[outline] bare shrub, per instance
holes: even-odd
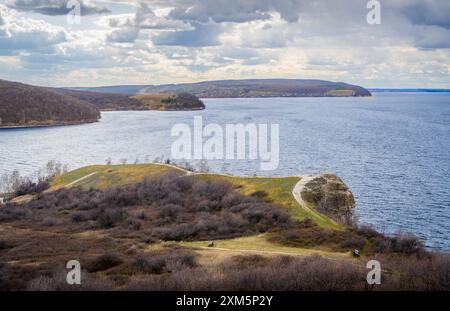
[[[156,274],[162,273],[164,268],[166,264],[165,259],[159,256],[145,255],[141,255],[137,257],[133,263],[134,267],[139,271],[143,273]]]
[[[0,240],[0,250],[3,250],[8,249],[14,247],[12,246],[14,245],[9,242],[4,240]]]
[[[29,214],[29,210],[26,208],[12,204],[7,204],[4,208],[0,208],[0,222],[9,221],[15,221],[20,220],[26,218]]]
[[[364,225],[362,226],[356,227],[356,232],[360,235],[365,237],[369,239],[376,237],[381,236],[381,234],[371,227],[366,225]]]
[[[167,275],[162,274],[144,278],[134,277],[127,287],[128,290],[235,290],[360,290],[365,289],[365,271],[363,267],[357,268],[350,264],[338,262],[316,256],[304,258],[282,257],[269,259],[252,256],[245,258],[247,256],[239,256],[227,261],[223,266],[224,273],[217,273],[203,267],[176,271]],[[259,264],[251,266],[251,262]]]
[[[160,251],[141,254],[137,256],[133,263],[134,267],[139,271],[144,273],[153,274],[159,274],[165,272],[172,272],[195,267],[197,266],[195,255],[185,250],[179,249],[175,249],[171,250],[166,250]]]
[[[353,237],[340,242],[340,246],[343,248],[348,249],[361,249],[365,246],[366,242],[366,241],[364,238],[360,237]]]
[[[391,237],[387,236],[380,235],[375,237],[370,240],[371,242],[369,251],[377,253],[397,253],[409,255],[420,255],[426,252],[423,244],[416,236],[408,234],[409,235],[400,235]]]
[[[67,283],[66,278],[67,272],[63,270],[58,270],[49,275],[41,275],[27,282],[26,290],[31,291],[102,291],[111,290],[112,286],[106,280],[93,277],[94,276],[83,271],[81,277],[81,284],[74,284],[72,285]]]
[[[219,239],[258,233],[281,228],[287,228],[295,225],[290,216],[282,207],[262,201],[256,197],[247,197],[235,191],[231,184],[225,182],[205,180],[191,176],[182,176],[180,172],[173,172],[148,178],[139,183],[104,190],[75,188],[61,189],[48,193],[43,193],[28,203],[20,205],[20,211],[32,210],[37,220],[41,220],[53,212],[64,213],[62,217],[69,218],[67,222],[79,227],[90,221],[95,221],[100,228],[116,228],[137,231],[144,227],[149,229],[152,239],[173,240],[208,239]],[[0,212],[0,219],[18,219],[23,216]]]
[[[45,226],[49,226],[49,227],[57,225],[59,223],[57,219],[53,217],[47,217],[42,220],[42,225]]]
[[[99,213],[96,220],[101,227],[105,228],[109,228],[114,227],[114,226],[125,218],[125,215],[123,211],[116,209],[102,209]]]
[[[26,180],[18,186],[16,190],[15,189],[15,194],[16,196],[20,196],[30,194],[34,194],[41,193],[46,190],[50,187],[49,181],[46,179],[44,180],[39,180],[37,183],[30,180]]]
[[[121,258],[118,255],[114,254],[104,254],[90,261],[87,265],[87,270],[90,272],[104,271],[119,265],[123,262]]]

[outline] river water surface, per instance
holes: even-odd
[[[370,224],[386,233],[411,232],[423,238],[428,246],[443,249],[450,249],[450,93],[375,93],[373,98],[277,98],[255,99],[205,99],[207,110],[191,112],[160,112],[156,111],[116,112],[104,112],[99,123],[61,127],[0,130],[0,174],[17,169],[23,174],[31,174],[51,160],[57,160],[68,164],[71,169],[90,164],[103,164],[108,157],[116,163],[125,158],[130,162],[163,156],[170,157],[171,144],[175,140],[170,135],[172,125],[179,123],[193,124],[193,116],[202,115],[204,124],[215,123],[223,126],[227,123],[278,123],[280,127],[280,163],[278,169],[272,172],[259,171],[259,162],[247,160],[209,163],[213,171],[224,171],[240,175],[264,174],[290,175],[331,171],[339,175],[349,186],[356,196],[358,221]]]

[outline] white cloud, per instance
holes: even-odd
[[[72,7],[67,7],[69,3],[68,0],[8,0],[6,5],[12,8],[21,11],[34,12],[46,15],[65,15],[72,10]],[[76,0],[80,5],[80,12],[82,16],[89,15],[108,13],[112,12],[110,10],[103,6],[98,5],[95,1],[89,0]]]
[[[65,30],[60,27],[56,27],[49,24],[44,21],[21,17],[5,7],[0,5],[0,14],[2,17],[2,22],[0,26],[0,51],[4,51],[8,52],[22,50],[30,50],[43,48],[66,41],[67,39],[67,34]]]
[[[139,36],[139,32],[140,32],[139,28],[133,27],[125,27],[127,28],[123,28],[112,31],[107,37],[108,41],[112,42],[127,43],[131,43],[135,41]]]
[[[109,15],[94,15],[89,17],[92,23],[79,28],[66,25],[64,16],[43,15],[42,7],[57,8],[61,0],[15,0],[10,9],[0,4],[0,64],[12,58],[15,71],[11,76],[11,66],[0,68],[0,77],[21,76],[25,82],[30,77],[42,84],[57,85],[80,85],[166,83],[233,78],[316,78],[349,82],[371,87],[408,86],[448,86],[450,82],[450,14],[448,0],[395,0],[382,2],[382,25],[368,25],[366,21],[366,1],[356,0],[310,1],[302,0],[222,0],[214,1],[192,0],[156,0],[151,2],[114,0],[127,8],[118,10],[108,1],[82,1],[86,7],[97,8],[106,7],[112,11]],[[18,10],[11,8],[25,3],[29,3]]]

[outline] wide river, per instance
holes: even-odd
[[[203,116],[203,124],[216,123],[224,127],[228,123],[280,124],[280,163],[277,170],[270,172],[259,171],[260,161],[250,160],[209,161],[209,165],[213,171],[225,171],[240,175],[291,175],[329,171],[337,173],[349,186],[355,195],[357,203],[356,211],[360,222],[367,223],[386,233],[411,232],[423,238],[429,247],[450,250],[450,93],[375,93],[373,98],[284,98],[250,99],[205,99],[207,110],[191,112],[104,112],[99,123],[74,126],[0,130],[0,174],[17,169],[23,174],[31,174],[51,160],[57,160],[68,164],[71,169],[90,164],[103,164],[108,157],[117,163],[126,158],[129,163],[140,160],[171,156],[171,145],[175,139],[170,134],[173,125],[179,123],[193,124],[194,116]]]

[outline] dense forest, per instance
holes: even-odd
[[[335,82],[320,80],[294,79],[248,79],[246,80],[228,80],[208,81],[193,83],[172,84],[139,86],[108,86],[96,88],[76,88],[77,90],[94,91],[105,93],[119,93],[131,95],[139,94],[152,93],[171,92],[178,93],[187,92],[202,98],[212,98],[267,97],[332,97],[355,96],[371,96],[371,92],[360,86],[339,82]]]
[[[20,127],[54,125],[63,125],[94,122],[100,118],[100,111],[131,110],[184,110],[205,109],[204,104],[195,95],[187,93],[179,93],[147,94],[143,96],[130,96],[123,94],[104,93],[32,86],[15,82],[0,80],[0,127]]]
[[[32,86],[19,83],[0,80],[0,127],[19,126],[32,126],[64,124],[72,124],[94,122],[100,118],[100,114],[99,110],[87,102],[72,97],[47,88]]]
[[[95,92],[80,91],[61,89],[57,89],[57,91],[66,94],[75,98],[81,100],[88,102],[92,104],[97,108],[101,110],[147,110],[147,107],[137,99],[128,96],[123,94],[119,94],[109,93],[110,94]]]
[[[130,110],[198,110],[206,108],[203,103],[199,98],[192,94],[183,92],[178,94],[174,93],[161,93],[143,94],[136,96],[129,96],[125,94],[113,93],[103,93],[87,91],[80,91],[64,89],[57,89],[57,91],[71,96],[80,100],[86,101],[103,111]]]

